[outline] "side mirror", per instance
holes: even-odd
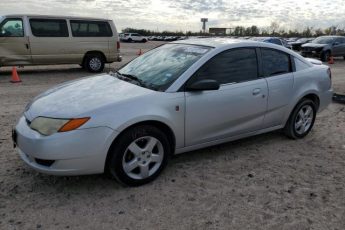
[[[186,91],[197,91],[214,90],[218,90],[220,88],[220,84],[215,80],[207,79],[203,79],[205,80],[199,80],[194,82],[194,83],[187,85],[186,89],[188,90]]]

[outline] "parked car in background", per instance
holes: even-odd
[[[79,64],[83,67],[91,72],[100,72],[103,70],[105,63],[111,63],[117,61],[121,61],[119,40],[116,28],[112,20],[105,19],[57,16],[31,15],[7,15],[0,18],[0,66],[52,65],[61,64]]]
[[[345,58],[345,37],[343,36],[321,36],[312,41],[312,42],[302,45],[302,56],[307,57],[317,57],[321,59],[323,61],[328,61],[330,56],[337,57],[341,56]]]
[[[304,44],[311,42],[311,41],[315,39],[313,38],[301,38],[293,42],[290,42],[290,44],[293,50],[299,51],[301,50],[301,46]]]
[[[321,64],[314,65],[293,51],[268,43],[251,41],[214,38],[183,40],[165,44],[143,54],[112,74],[104,74],[67,83],[54,88],[38,96],[28,104],[13,132],[13,138],[21,157],[29,166],[43,173],[59,175],[76,175],[108,172],[114,178],[127,185],[134,186],[148,183],[157,177],[166,165],[171,155],[194,150],[270,131],[282,129],[289,138],[296,139],[305,137],[312,129],[317,113],[327,107],[332,99],[331,73],[329,67]]]
[[[258,41],[262,42],[271,43],[278,45],[284,46],[285,47],[291,49],[291,45],[288,44],[284,39],[276,37],[252,37],[254,38],[250,38],[250,40]]]
[[[122,33],[120,36],[121,41],[128,42],[144,42],[144,43],[148,41],[148,38],[141,35],[137,33]]]
[[[295,37],[290,37],[292,38],[286,38],[285,40],[289,43],[297,41],[299,38]]]

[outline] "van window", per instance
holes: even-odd
[[[72,31],[72,35],[75,37],[112,37],[113,35],[112,31],[108,22],[100,21],[87,21],[75,20],[71,20],[70,22]]]
[[[22,19],[7,19],[3,22],[1,23],[0,28],[0,37],[23,37],[24,35],[23,24]]]
[[[30,23],[32,34],[37,37],[67,37],[69,36],[68,31],[67,24],[66,20],[56,19],[30,19]]]

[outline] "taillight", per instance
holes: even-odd
[[[120,43],[121,42],[117,41],[117,50],[121,49],[120,48]]]

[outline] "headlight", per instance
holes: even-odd
[[[90,118],[67,119],[59,119],[43,117],[37,117],[31,122],[30,127],[31,129],[35,130],[41,134],[44,135],[48,136],[53,134],[57,132],[65,132],[77,129],[78,128],[87,122]]]

